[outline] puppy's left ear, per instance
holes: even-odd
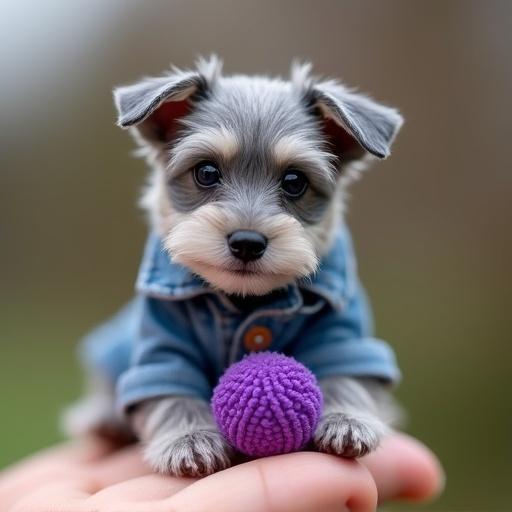
[[[403,118],[395,109],[382,105],[367,97],[349,90],[335,80],[319,81],[311,75],[311,65],[307,63],[302,64],[295,62],[292,66],[291,77],[294,88],[300,91],[315,114],[320,117],[325,134],[341,164],[362,158],[368,153],[382,159],[389,155],[392,143],[403,122]]]
[[[196,70],[186,71],[174,69],[163,77],[146,78],[132,85],[118,87],[113,91],[115,104],[118,112],[118,125],[123,128],[134,127],[135,131],[147,142],[156,145],[168,143],[174,136],[179,127],[177,121],[189,113],[193,106],[194,100],[198,100],[208,93],[208,89],[217,78],[221,71],[222,63],[213,55],[207,60],[199,59]]]
[[[382,105],[363,95],[357,94],[349,91],[337,83],[328,81],[314,85],[312,91],[316,106],[319,110],[323,118],[325,132],[333,145],[336,152],[342,161],[353,160],[363,157],[367,152],[381,159],[389,156],[391,146],[403,122],[403,118],[395,109]]]

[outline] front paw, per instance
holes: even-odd
[[[151,467],[160,473],[180,477],[199,477],[206,476],[221,470],[225,469],[231,465],[232,449],[219,432],[212,430],[198,430],[178,435],[172,432],[161,434],[150,441],[145,450],[145,457]]]
[[[387,428],[378,418],[359,418],[343,413],[329,413],[321,419],[314,436],[314,443],[319,451],[351,458],[361,457],[376,449],[382,437],[386,432]]]

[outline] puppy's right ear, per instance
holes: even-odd
[[[220,74],[222,63],[213,55],[209,60],[198,60],[197,69],[192,71],[183,71],[176,69],[164,76],[155,78],[146,78],[135,84],[116,88],[113,93],[118,115],[117,124],[123,128],[134,127],[139,134],[148,142],[159,145],[169,142],[174,136],[179,126],[177,121],[191,110],[194,100],[206,95],[213,82]]]

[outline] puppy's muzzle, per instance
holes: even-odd
[[[249,230],[237,230],[227,236],[228,245],[233,256],[241,260],[245,263],[256,260],[262,257],[266,249],[268,241],[266,237],[257,231]]]

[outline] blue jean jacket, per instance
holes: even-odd
[[[344,227],[339,230],[330,252],[325,256],[315,274],[265,298],[256,308],[246,312],[241,310],[223,294],[214,290],[184,267],[172,262],[155,233],[149,236],[136,285],[137,296],[113,318],[87,336],[82,345],[82,356],[93,371],[102,373],[116,385],[119,411],[124,411],[143,400],[169,395],[184,395],[209,399],[220,376],[228,366],[250,352],[261,349],[277,351],[294,357],[311,369],[318,379],[336,375],[374,377],[386,382],[396,382],[400,375],[393,352],[386,343],[373,337],[371,314],[365,295],[358,278],[352,244],[348,230]]]

